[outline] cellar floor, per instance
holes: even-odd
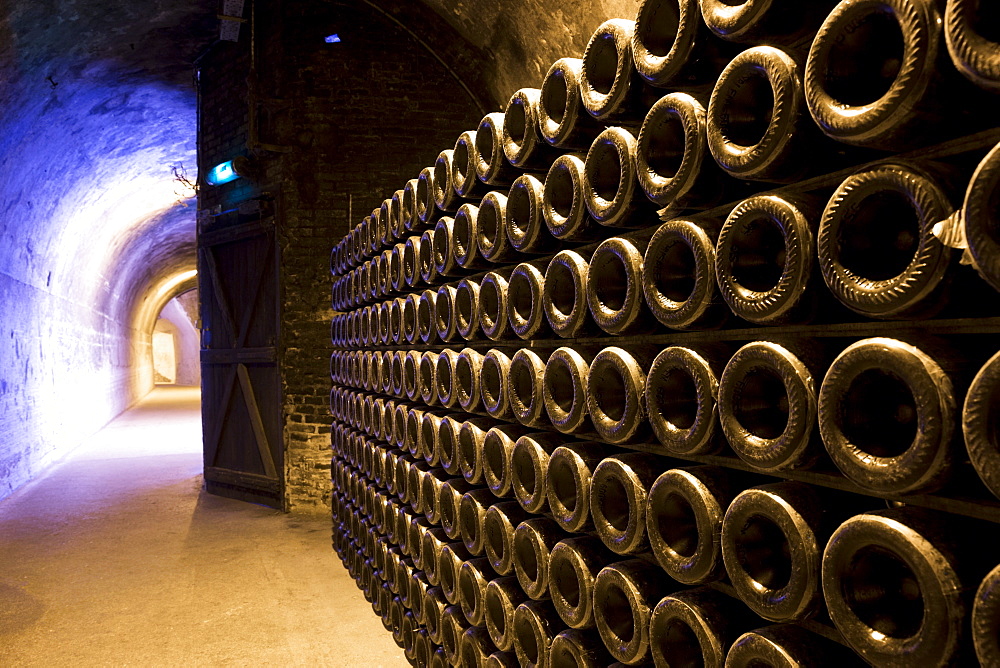
[[[328,518],[288,515],[263,507],[209,495],[201,491],[201,444],[198,389],[161,387],[90,439],[48,473],[0,503],[0,666],[404,666],[405,660],[331,549]]]

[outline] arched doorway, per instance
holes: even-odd
[[[162,309],[155,322],[152,334],[152,344],[154,383],[160,385],[200,386],[201,379],[199,355],[198,292],[197,289],[184,292],[171,299]]]

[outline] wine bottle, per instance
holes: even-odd
[[[447,481],[442,485],[438,502],[439,512],[439,524],[448,537],[453,540],[461,539],[462,534],[460,522],[461,502],[464,494],[474,489],[463,479],[454,478]],[[479,554],[475,550],[470,550],[473,554]]]
[[[683,455],[709,453],[719,449],[721,432],[718,428],[716,399],[718,388],[714,359],[710,361],[697,351],[682,346],[672,346],[660,352],[655,359],[646,380],[645,397],[649,421],[658,440],[669,452]]]
[[[775,195],[757,195],[742,201],[728,216],[718,236],[715,269],[720,294],[734,313],[745,320],[759,324],[784,324],[811,319],[816,301],[811,298],[815,291],[809,289],[813,275],[815,245],[812,229],[818,206],[809,199]]]
[[[452,174],[454,167],[454,149],[447,149],[440,152],[436,159],[433,171],[433,180],[430,184],[436,208],[442,212],[451,212],[457,210],[461,203],[461,199],[452,186]],[[387,216],[387,212],[380,215]]]
[[[420,224],[425,227],[432,226],[440,211],[436,208],[434,181],[435,177],[435,170],[432,165],[421,170],[417,179],[417,184],[415,192],[416,216]],[[381,230],[384,225],[377,214],[373,213],[373,219],[375,231],[375,235],[381,247],[381,240],[384,235]]]
[[[456,288],[451,285],[442,285],[437,290],[435,299],[434,322],[435,333],[440,340],[446,343],[452,340],[457,332],[456,305]]]
[[[491,428],[498,425],[497,421],[491,418],[472,418],[464,421],[460,428],[458,442],[459,446],[458,451],[459,468],[462,475],[469,483],[476,485],[484,484],[484,458],[483,451],[486,434]]]
[[[508,371],[507,385],[510,409],[514,417],[522,424],[529,427],[541,427],[547,421],[544,415],[543,380],[545,365],[545,359],[531,349],[521,347],[511,359]]]
[[[560,347],[551,354],[546,362],[542,380],[543,399],[546,412],[551,423],[560,432],[567,433],[591,431],[593,427],[587,412],[587,382],[589,374],[589,360],[572,347]]]
[[[508,651],[514,648],[514,628],[513,619],[516,608],[528,599],[515,576],[509,576],[491,580],[487,585],[484,597],[484,622],[492,640],[499,650]]]
[[[562,435],[547,432],[523,435],[517,440],[511,453],[511,485],[515,498],[528,513],[540,514],[547,509],[546,473],[551,453],[566,441]]]
[[[996,353],[986,362],[976,375],[966,395],[962,415],[962,428],[966,447],[972,464],[980,478],[993,495],[1000,498],[1000,454],[994,425],[998,424],[998,403],[997,398],[1000,394],[1000,353]]]
[[[622,555],[635,554],[648,550],[649,545],[646,536],[646,515],[648,490],[665,466],[658,456],[642,453],[629,453],[606,458],[597,466],[591,483],[590,496],[591,513],[597,534],[610,550]]]
[[[576,338],[590,334],[595,328],[592,319],[588,317],[587,286],[589,263],[580,253],[572,250],[564,250],[555,255],[549,263],[545,272],[541,301],[544,313],[553,332],[562,338]]]
[[[528,263],[521,263],[515,267],[508,283],[508,313],[511,329],[522,339],[544,338],[549,331],[542,300],[544,288],[544,277],[537,267]]]
[[[648,362],[649,352],[636,348],[630,352],[618,347],[607,347],[597,354],[591,363],[588,378],[588,410],[595,428],[605,442],[616,444],[641,439],[647,430],[643,398],[646,379],[644,368]]]
[[[466,412],[473,412],[481,409],[481,398],[480,379],[482,363],[484,355],[471,348],[465,348],[459,354],[455,362],[454,377],[453,383],[459,406]]]
[[[608,454],[608,449],[604,444],[593,442],[572,442],[560,445],[551,453],[546,473],[546,486],[549,509],[555,519],[566,532],[583,532],[593,527],[590,514],[590,488],[594,470]]]
[[[579,629],[593,627],[595,623],[594,619],[593,598],[596,578],[601,569],[621,558],[607,549],[600,540],[592,536],[584,536],[562,539],[552,548],[549,558],[549,592],[555,608],[563,621],[572,628]]]
[[[585,189],[586,154],[571,153],[559,156],[551,165],[544,180],[543,205],[542,212],[547,229],[554,238],[569,241],[585,241],[599,236],[601,228],[591,216],[587,208]]]
[[[480,626],[484,623],[485,603],[485,592],[488,582],[496,578],[497,576],[486,557],[467,560],[461,565],[458,576],[458,602],[468,622],[473,626]]]
[[[880,5],[840,3],[826,18],[812,42],[804,75],[806,102],[817,125],[829,136],[844,143],[894,150],[910,150],[932,139],[961,105],[949,105],[948,73],[954,71],[942,43],[942,18],[933,0],[888,0]]]
[[[527,170],[546,169],[558,155],[545,141],[539,128],[541,96],[541,90],[536,88],[522,88],[513,93],[506,106],[503,128],[503,151],[506,157],[514,167]]]
[[[508,285],[506,277],[496,272],[488,272],[479,285],[478,317],[483,333],[491,340],[496,341],[506,337],[508,328]]]
[[[493,567],[499,574],[504,575],[510,574],[514,569],[514,553],[513,542],[515,527],[530,517],[515,500],[495,504],[489,507],[484,522],[484,532],[485,536],[484,547]]]
[[[815,380],[808,366],[785,346],[773,342],[759,341],[745,345],[736,352],[727,364],[719,383],[718,406],[721,427],[731,447],[741,459],[757,468],[769,471],[809,467],[815,460],[818,452],[812,437],[817,411]]]
[[[776,182],[793,182],[805,175],[816,141],[812,138],[816,131],[807,114],[801,77],[802,68],[792,53],[770,46],[756,46],[739,53],[724,69],[713,89],[706,115],[708,148],[719,166],[737,179]]]
[[[583,60],[578,58],[560,58],[551,65],[543,79],[539,103],[539,129],[544,140],[552,146],[565,149],[585,149],[602,129],[602,125],[587,113],[581,102],[580,82],[582,75]]]
[[[581,668],[600,668],[611,664],[613,659],[603,645],[599,638],[584,630],[566,629],[557,634],[553,639],[549,652],[550,665],[554,668],[568,668],[572,666],[577,666]]]
[[[490,656],[495,653],[496,649],[490,638],[486,629],[481,626],[472,626],[464,631],[460,644],[459,657],[459,665],[474,667],[486,666]]]
[[[760,620],[738,601],[727,595],[708,587],[702,587],[682,591],[666,596],[657,603],[650,620],[650,644],[652,658],[657,665],[685,665],[724,666],[729,649],[739,635],[759,624]]]
[[[737,594],[756,614],[775,622],[800,621],[814,616],[821,609],[820,572],[823,545],[836,525],[833,516],[846,515],[844,507],[857,501],[835,497],[824,499],[814,487],[798,482],[784,482],[762,485],[744,490],[735,497],[726,512],[722,527],[721,551],[727,574]]]
[[[595,582],[594,599],[595,620],[600,637],[613,657],[622,663],[637,664],[647,659],[649,655],[649,622],[652,611],[659,600],[668,593],[666,581],[657,567],[642,560],[633,559],[608,565],[599,572]]]
[[[986,666],[1000,664],[1000,597],[998,593],[1000,585],[1000,566],[992,569],[981,582],[977,590],[971,618],[972,632],[972,638],[976,655],[981,665]]]
[[[590,258],[587,279],[587,301],[590,313],[595,323],[604,331],[613,335],[626,335],[644,333],[652,330],[655,324],[649,316],[642,289],[644,241],[613,237],[600,242]]]
[[[491,191],[484,196],[479,206],[477,248],[479,255],[490,262],[500,263],[511,259],[515,254],[515,250],[510,244],[507,232],[507,204],[508,198],[506,192]]]
[[[545,223],[544,210],[544,183],[531,174],[523,174],[514,181],[508,193],[506,205],[506,233],[511,247],[521,253],[544,253],[554,246],[556,240],[549,234]]]
[[[516,608],[513,618],[514,634],[514,646],[517,657],[522,666],[549,666],[549,652],[554,636],[564,628],[550,601],[529,600],[522,603]]]
[[[958,419],[953,386],[950,378],[932,357],[919,348],[896,339],[877,337],[854,342],[837,356],[826,372],[819,394],[819,430],[828,454],[844,475],[862,487],[880,494],[905,494],[934,491],[947,481],[952,469],[953,453],[953,436]]]
[[[635,70],[632,55],[632,40],[635,27],[635,21],[624,19],[609,19],[600,25],[591,36],[584,54],[579,84],[581,101],[587,112],[596,119],[604,123],[634,121],[639,114],[643,85]]]
[[[486,115],[481,121],[475,134],[476,154],[475,174],[480,181],[490,186],[501,186],[508,185],[521,173],[507,161],[504,149],[505,113],[494,112]]]
[[[996,193],[1000,191],[1000,143],[990,150],[977,167],[967,187],[961,212],[962,226],[968,248],[968,259],[981,277],[995,289],[1000,290],[1000,225],[995,201]]]
[[[491,349],[484,357],[481,368],[481,394],[484,407],[491,416],[497,419],[505,419],[512,416],[511,411],[509,377],[511,361],[509,357],[498,349]]]
[[[994,527],[972,524],[960,517],[912,507],[859,514],[842,523],[830,538],[822,558],[822,585],[829,615],[849,645],[869,663],[876,665],[910,662],[914,665],[967,665],[969,657],[963,658],[967,628],[968,601],[966,595],[995,563],[995,556],[975,547],[996,540]]]
[[[943,244],[933,231],[936,224],[949,216],[953,208],[938,176],[916,164],[897,161],[863,169],[844,180],[831,197],[823,213],[816,239],[818,260],[824,281],[836,298],[853,311],[873,318],[906,318],[932,316],[943,304],[946,274],[957,259],[957,252]]]
[[[512,482],[511,469],[511,459],[514,446],[518,438],[531,431],[527,428],[519,425],[497,425],[489,430],[484,438],[482,456],[484,480],[492,492],[499,497],[505,497],[510,495]]]
[[[602,225],[612,227],[645,227],[655,220],[652,209],[639,186],[636,159],[637,139],[630,130],[622,127],[610,127],[601,133],[590,146],[585,162],[583,192],[588,211],[595,221]]]
[[[751,668],[762,663],[771,664],[776,661],[781,661],[786,665],[815,666],[819,668],[859,667],[865,665],[857,656],[841,644],[793,624],[781,624],[757,629],[743,634],[734,642],[726,656],[726,666],[737,668]]]
[[[461,496],[456,508],[457,512],[453,520],[460,532],[463,542],[471,553],[477,555],[482,554],[485,548],[485,532],[484,527],[486,512],[495,499],[490,490],[483,488],[473,488],[469,489]]]

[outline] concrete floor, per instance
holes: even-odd
[[[162,387],[88,441],[48,473],[0,503],[0,666],[408,666],[331,548],[329,518],[287,515],[267,508],[209,495],[202,491],[199,397],[196,389]]]

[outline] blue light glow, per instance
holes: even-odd
[[[331,34],[325,38],[325,43],[338,43],[342,41],[338,34]]]
[[[206,181],[209,185],[216,186],[224,184],[240,178],[240,174],[237,173],[232,160],[214,166],[209,172],[206,177]]]

